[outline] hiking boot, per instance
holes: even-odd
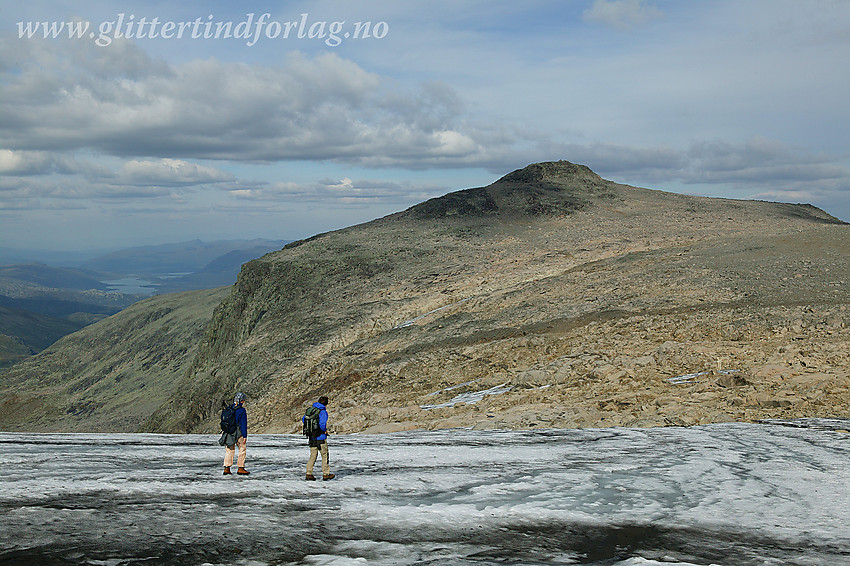
[[[316,481],[316,477],[315,476],[311,474],[307,474],[306,477],[306,481]]]
[[[249,471],[242,467],[239,467],[237,471],[237,474],[240,475],[249,475],[250,473]]]
[[[325,481],[333,479],[335,476],[335,474],[326,474],[328,475],[323,475],[323,481]]]
[[[224,469],[223,475],[231,475],[232,471],[231,473],[230,467],[225,466]]]

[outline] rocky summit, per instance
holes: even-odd
[[[685,196],[605,181],[586,167],[564,161],[529,165],[485,187],[454,192],[381,219],[299,241],[244,265],[237,282],[214,310],[192,309],[207,324],[202,335],[186,330],[183,354],[168,357],[168,366],[151,361],[159,385],[147,400],[148,413],[126,421],[122,429],[167,432],[211,432],[216,430],[220,403],[238,390],[246,392],[252,432],[296,432],[305,407],[322,393],[330,398],[332,433],[470,427],[475,429],[685,425],[775,418],[847,416],[850,411],[850,286],[850,226],[812,206]],[[66,348],[70,337],[0,376],[4,384],[14,383],[18,399],[32,403],[59,386],[42,361]],[[38,429],[86,428],[88,422],[112,422],[102,414],[116,409],[92,401],[74,423],[41,413]],[[122,348],[145,349],[143,326],[123,335],[110,363],[120,364]],[[6,402],[0,425],[7,428],[27,428],[26,410],[10,418]],[[129,377],[133,383],[145,382],[140,370]],[[85,330],[95,333],[110,318]],[[198,301],[198,295],[185,294],[181,300]],[[75,393],[85,397],[84,383]]]

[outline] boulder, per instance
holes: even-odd
[[[749,383],[741,373],[722,373],[713,381],[718,386],[726,388],[731,387],[741,387],[749,385]]]

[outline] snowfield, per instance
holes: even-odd
[[[248,435],[248,477],[221,476],[224,451],[213,436],[108,434],[4,434],[1,440],[7,461],[0,471],[3,528],[0,532],[0,560],[4,564],[86,564],[112,566],[144,564],[443,565],[533,564],[661,565],[850,565],[850,433],[850,420],[813,419],[752,424],[724,424],[688,428],[408,432],[383,435],[339,435],[329,440],[333,481],[304,482],[304,466],[309,452],[304,439],[294,435]]]

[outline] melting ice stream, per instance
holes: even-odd
[[[223,452],[215,437],[198,435],[66,434],[4,434],[1,440],[6,458],[2,467],[0,564],[87,564],[111,566],[145,564],[193,564],[394,565],[581,564],[639,566],[663,564],[778,565],[850,565],[850,447],[849,420],[812,419],[751,424],[723,424],[688,428],[507,431],[458,430],[330,437],[332,481],[304,482],[308,450],[302,437],[291,435],[249,435],[247,477],[221,476]]]

